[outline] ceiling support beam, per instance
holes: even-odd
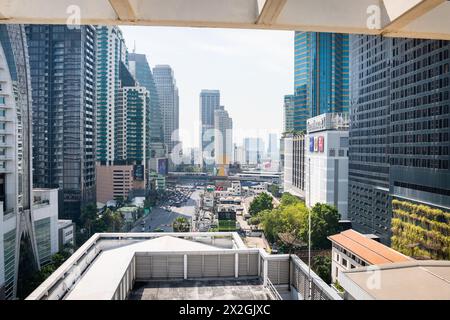
[[[420,17],[429,12],[440,5],[446,2],[448,0],[424,0],[412,7],[387,25],[382,29],[381,34],[385,36],[392,33],[401,33],[403,28]]]
[[[271,25],[276,24],[278,16],[279,16],[281,12],[287,1],[288,0],[265,0],[264,4],[256,22],[256,24],[258,24]]]
[[[118,17],[119,20],[126,21],[136,21],[137,17],[135,11],[132,4],[131,4],[130,0],[109,0],[109,2],[112,7],[116,13]]]

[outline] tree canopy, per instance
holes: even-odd
[[[264,192],[254,198],[252,202],[250,203],[249,212],[252,216],[257,214],[262,211],[267,210],[272,210],[273,208],[272,197],[266,193]]]
[[[339,232],[339,215],[337,209],[333,206],[326,204],[317,204],[309,210],[301,200],[289,194],[283,194],[280,207],[272,209],[267,209],[260,211],[249,220],[249,224],[260,224],[265,234],[269,241],[275,242],[279,241],[290,248],[301,245],[306,246],[308,242],[309,224],[309,214],[311,214],[311,246],[315,249],[329,249],[331,244],[327,237]]]
[[[176,232],[189,232],[190,230],[190,224],[186,217],[177,217],[173,222],[172,226],[175,233]]]

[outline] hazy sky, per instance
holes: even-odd
[[[157,64],[169,64],[173,69],[179,91],[180,103],[180,134],[184,147],[198,146],[199,118],[199,94],[202,89],[217,89],[221,91],[221,103],[229,113],[233,120],[234,143],[242,144],[242,138],[246,136],[260,136],[266,140],[269,132],[281,133],[283,96],[293,92],[294,49],[293,45],[294,33],[289,31],[244,30],[228,29],[147,27],[121,27],[129,52],[133,51],[134,43],[136,43],[136,53],[145,53],[152,68]]]

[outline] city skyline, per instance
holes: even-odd
[[[127,26],[120,27],[129,52],[145,54],[151,67],[160,64],[169,64],[174,71],[179,91],[180,139],[183,143],[183,148],[199,147],[199,95],[202,89],[218,89],[221,94],[221,104],[226,106],[233,118],[233,141],[243,141],[244,137],[255,136],[261,137],[265,140],[269,133],[282,133],[282,115],[272,111],[283,105],[283,95],[287,92],[292,92],[294,88],[293,74],[294,54],[292,48],[294,41],[294,32],[286,31],[207,29],[156,27],[152,28]],[[255,118],[257,114],[259,122],[248,122],[248,118]],[[256,50],[260,53],[257,59],[250,53]],[[230,73],[237,76],[224,77]],[[154,41],[147,41],[152,37]],[[267,43],[273,45],[268,48]]]

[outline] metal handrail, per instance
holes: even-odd
[[[283,300],[281,296],[276,289],[268,277],[267,276],[266,283],[266,287],[272,295],[275,301],[276,300]]]

